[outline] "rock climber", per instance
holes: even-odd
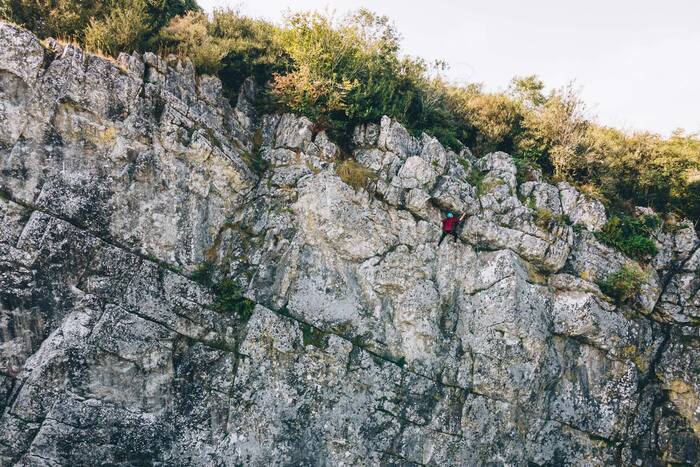
[[[453,234],[456,243],[458,236],[458,229],[465,217],[467,213],[463,213],[459,218],[455,217],[455,216],[452,212],[448,211],[445,218],[442,221],[442,235],[439,240],[438,245],[439,246],[448,234]]]

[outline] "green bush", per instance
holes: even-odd
[[[273,92],[276,98],[290,111],[302,114],[323,125],[332,127],[334,122],[330,118],[331,114],[343,112],[346,108],[347,94],[357,83],[347,81],[337,82],[333,80],[314,76],[307,66],[302,66],[301,68],[285,75],[274,74]]]
[[[311,345],[319,349],[327,349],[327,334],[320,329],[306,323],[300,323],[299,326],[302,332],[302,339],[304,347],[310,346]]]
[[[483,154],[499,150],[513,153],[516,146],[516,137],[520,133],[524,115],[519,104],[503,93],[488,93],[484,92],[481,85],[472,84],[465,87],[446,86],[444,104],[450,112],[454,114],[458,123],[452,123],[454,133],[469,147],[479,154]],[[426,126],[429,131],[431,126]]]
[[[209,33],[210,22],[208,16],[201,12],[189,12],[188,14],[176,18],[161,30],[159,36],[159,41],[166,46],[191,59],[199,73],[214,74],[220,70],[222,59],[228,54],[230,46],[228,39],[215,37]]]
[[[235,97],[243,81],[252,75],[260,84],[270,80],[274,73],[287,71],[289,59],[280,41],[280,29],[270,23],[245,17],[233,10],[215,10],[211,16],[198,11],[193,11],[183,16],[175,18],[161,30],[157,40],[158,46],[164,51],[172,51],[189,57],[199,73],[218,74],[222,81],[225,93],[230,97]]]
[[[208,261],[205,261],[191,274],[190,279],[203,285],[210,288],[214,286],[214,280],[213,276],[215,271],[215,267],[214,264]]]
[[[627,302],[634,299],[641,291],[641,287],[647,281],[647,275],[638,265],[626,265],[614,273],[610,274],[603,279],[598,284],[602,292],[609,296],[619,303]]]
[[[546,208],[540,208],[535,209],[534,214],[535,223],[540,227],[545,229],[549,228],[551,224],[555,221],[555,217],[553,212]]]
[[[482,195],[486,191],[484,182],[485,174],[473,167],[466,180],[470,185],[474,187],[478,195]]]
[[[562,225],[572,225],[573,223],[570,217],[566,214],[562,213],[563,214],[556,215],[554,219],[557,224]]]
[[[82,34],[92,18],[104,15],[109,8],[109,3],[96,0],[60,0],[46,1],[24,0],[13,0],[5,3],[3,7],[5,18],[27,28],[42,38],[51,37],[82,40]]]
[[[655,255],[658,250],[655,242],[651,236],[656,229],[660,226],[661,221],[658,217],[652,216],[642,216],[638,219],[623,215],[612,216],[597,235],[598,239],[607,244],[621,251],[630,257],[640,260],[646,260]]]
[[[256,304],[243,296],[240,286],[233,279],[224,279],[218,282],[214,280],[215,267],[213,263],[205,261],[191,274],[190,278],[204,286],[209,288],[215,293],[215,297],[212,307],[215,311],[222,313],[231,313],[244,320],[249,319],[253,312]]]
[[[307,115],[322,125],[341,134],[347,134],[355,124],[377,120],[386,114],[405,122],[412,128],[421,128],[431,107],[426,104],[424,97],[429,92],[424,61],[402,57],[399,52],[399,37],[386,17],[375,15],[366,10],[360,10],[338,21],[317,13],[301,13],[290,15],[280,34],[292,65],[288,73],[275,75],[272,89],[280,104],[287,109]]]

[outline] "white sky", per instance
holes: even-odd
[[[244,14],[281,22],[285,11],[326,10],[341,15],[362,6],[390,17],[403,37],[403,53],[432,60],[444,58],[450,65],[449,78],[457,82],[483,82],[489,90],[504,89],[514,75],[538,74],[549,87],[559,87],[575,79],[591,112],[601,123],[629,130],[650,130],[667,136],[673,129],[681,127],[693,132],[700,132],[700,0],[589,0],[585,1],[557,0],[335,0],[198,0],[207,11],[217,6],[237,8]]]

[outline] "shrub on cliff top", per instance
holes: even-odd
[[[98,50],[108,54],[114,55],[121,51],[131,51],[139,49],[150,29],[146,8],[146,3],[142,0],[131,0],[124,2],[123,8],[116,8],[108,12],[102,19],[92,18],[84,33],[84,42],[86,47],[91,50]]]
[[[3,19],[9,20],[27,28],[42,38],[51,37],[74,40],[90,48],[112,54],[122,51],[143,50],[149,48],[151,39],[171,18],[199,8],[194,0],[54,0],[48,1],[26,0],[3,0],[0,10]]]
[[[289,58],[280,41],[279,28],[265,21],[248,18],[233,10],[215,10],[211,16],[198,11],[193,11],[184,16],[173,19],[160,33],[157,42],[162,51],[179,53],[190,58],[200,73],[218,74],[229,97],[234,97],[245,79],[252,76],[260,83],[264,83],[270,79],[274,73],[287,71]]]
[[[273,92],[282,106],[289,110],[312,117],[326,127],[344,131],[361,122],[378,121],[382,115],[390,115],[413,127],[418,126],[428,108],[421,99],[426,90],[424,61],[399,56],[399,36],[387,17],[375,15],[362,9],[338,21],[331,17],[315,13],[299,13],[289,16],[280,32],[282,42],[291,59],[291,68],[287,74],[276,74],[273,78]]]
[[[270,83],[264,101],[274,103],[265,111],[286,109],[312,117],[319,127],[327,127],[342,146],[357,123],[376,122],[384,113],[401,122],[415,135],[425,131],[456,150],[465,144],[478,155],[498,149],[510,153],[525,165],[541,168],[544,175],[593,187],[605,203],[625,212],[634,205],[647,205],[659,212],[672,212],[695,220],[700,219],[700,137],[677,130],[669,139],[647,133],[630,134],[590,122],[581,99],[573,85],[545,93],[544,83],[535,76],[515,78],[507,91],[487,92],[481,84],[453,85],[440,78],[443,63],[433,68],[423,60],[402,55],[399,35],[389,19],[362,9],[339,20],[319,13],[292,13],[282,26],[245,17],[231,10],[216,10],[211,16],[201,13],[193,0],[50,0],[2,0],[0,15],[37,33],[41,37],[51,36],[67,38],[111,54],[134,49],[189,55],[199,72],[216,74],[221,78],[225,95],[234,99],[244,79],[252,74],[260,84]],[[629,249],[647,255],[653,246],[639,237]]]

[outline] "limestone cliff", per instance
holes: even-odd
[[[121,55],[115,63],[52,40],[43,44],[25,30],[0,23],[0,465],[612,465],[698,464],[700,431],[700,242],[692,226],[656,233],[659,252],[645,268],[646,282],[633,300],[617,305],[595,283],[633,261],[595,239],[606,218],[604,207],[565,183],[550,185],[538,173],[520,174],[508,154],[455,154],[430,137],[415,138],[390,118],[355,129],[353,158],[379,175],[368,191],[352,189],[335,174],[341,156],[338,147],[307,120],[293,115],[255,115],[253,83],[246,83],[234,108],[222,95],[218,79],[196,75],[190,63],[146,54]],[[256,305],[252,315],[222,311],[211,289],[191,279],[203,264],[214,264],[216,279],[233,278]],[[469,213],[458,242],[449,238],[438,248],[441,208]],[[536,216],[540,208],[553,214],[546,222]]]

